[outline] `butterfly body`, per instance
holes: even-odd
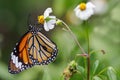
[[[45,65],[49,64],[49,63],[54,61],[57,55],[58,49],[57,51],[57,46],[49,39],[40,32],[40,28],[34,27],[30,25],[29,31],[25,33],[23,37],[21,39],[19,43],[17,43],[15,49],[14,47],[12,54],[11,52],[11,57],[9,62],[9,66],[8,68],[10,73],[15,74],[27,69],[35,65]]]

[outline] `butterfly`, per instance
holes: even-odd
[[[56,58],[58,50],[56,44],[54,43],[44,35],[39,31],[41,31],[39,27],[34,27],[36,26],[29,25],[29,29],[28,32],[25,33],[21,39],[19,43],[16,43],[16,47],[14,47],[13,51],[12,51],[9,63],[8,69],[9,73],[14,74],[16,74],[29,68],[35,65],[46,65],[54,61]]]

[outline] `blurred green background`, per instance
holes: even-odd
[[[81,52],[78,47],[69,33],[63,30],[64,26],[56,26],[55,29],[47,33],[45,33],[51,40],[55,42],[58,47],[59,50],[58,55],[55,61],[47,66],[36,66],[32,68],[15,75],[8,73],[8,62],[12,51],[15,46],[15,43],[19,41],[21,36],[28,30],[28,25],[27,21],[29,21],[34,22],[35,18],[38,14],[43,14],[44,10],[49,7],[52,7],[53,11],[53,14],[57,16],[57,18],[64,20],[70,27],[77,37],[79,41],[85,50],[87,50],[87,42],[85,33],[84,26],[80,20],[76,18],[73,12],[73,9],[82,1],[86,1],[84,0],[0,0],[0,80],[61,80],[61,77],[64,70],[70,61],[74,59],[75,55],[81,53]],[[118,0],[100,0],[103,1],[102,7],[98,6],[98,12],[96,9],[96,14],[89,19],[89,24],[90,34],[89,32],[90,38],[90,46],[91,50],[101,50],[101,49],[105,50],[106,54],[104,55],[103,55],[98,52],[93,59],[90,59],[93,61],[97,59],[100,60],[102,65],[107,66],[113,66],[115,69],[119,80],[120,72],[120,21],[120,1]],[[30,17],[28,20],[28,15],[30,15]]]

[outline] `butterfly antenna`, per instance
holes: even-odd
[[[29,31],[32,27],[31,22],[31,14],[29,13],[28,15],[27,24],[29,28]]]
[[[31,22],[30,19],[31,15],[29,12],[27,22],[28,26]]]

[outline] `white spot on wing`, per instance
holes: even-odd
[[[18,57],[15,57],[15,65],[18,69]]]
[[[13,51],[11,54],[11,58],[13,61],[14,64],[16,60],[15,61],[15,56],[13,55]]]
[[[19,61],[18,66],[21,70],[22,63],[20,62]]]
[[[11,54],[11,58],[13,62],[17,68],[21,68],[22,64],[22,62],[18,62],[18,57],[13,54],[13,51]]]

